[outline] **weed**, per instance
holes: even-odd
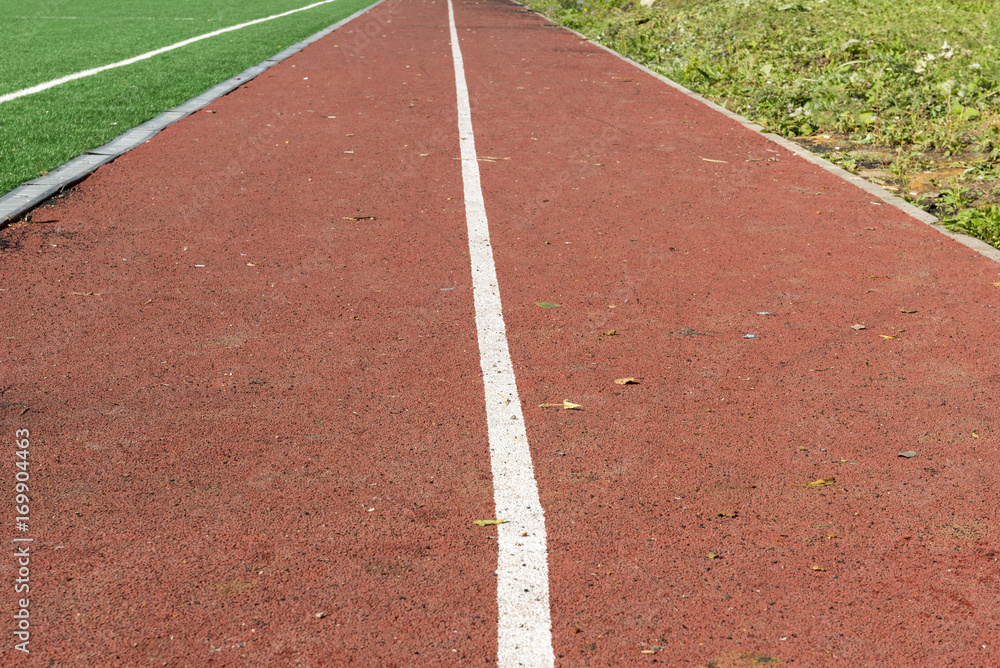
[[[909,190],[910,176],[938,170],[946,171],[942,178],[1000,182],[1000,3],[970,0],[929,3],[918,0],[804,0],[660,0],[649,9],[632,0],[587,0],[586,11],[570,0],[528,0],[532,7],[711,99],[726,102],[726,107],[773,131],[799,140],[843,167],[867,178],[898,178],[893,188]],[[972,205],[974,198],[953,188],[947,206],[950,214]],[[977,188],[979,196],[1000,198],[1000,183]],[[838,136],[836,149],[817,140],[820,132]],[[925,197],[921,205],[936,211],[942,206],[941,198]],[[871,163],[872,148],[889,156],[878,164]]]
[[[964,233],[980,238],[995,247],[1000,248],[1000,205],[987,205],[979,208],[967,208],[943,219],[942,224],[950,230]]]

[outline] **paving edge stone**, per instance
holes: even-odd
[[[885,203],[928,225],[941,234],[1000,264],[1000,250],[980,239],[967,235],[953,232],[940,225],[939,219],[931,214],[911,204],[895,194],[845,170],[795,143],[776,134],[763,132],[763,127],[711,101],[697,93],[604,45],[590,39],[581,33],[564,26],[559,26],[580,38],[643,71],[685,95],[718,112],[832,174],[861,189]],[[548,17],[527,7],[516,0],[509,0],[512,4],[516,4],[537,14],[547,21],[552,22]]]
[[[301,51],[307,46],[324,37],[385,1],[378,0],[373,3],[234,76],[227,79],[171,109],[130,129],[103,145],[87,151],[55,168],[48,174],[26,182],[0,197],[0,230],[10,222],[22,216],[52,196],[81,181],[101,166],[144,143],[168,126],[201,109],[246,83],[276,64]]]

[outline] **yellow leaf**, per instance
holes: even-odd
[[[818,565],[812,565],[811,568],[814,571],[825,571],[826,569]]]
[[[614,383],[620,385],[636,384],[640,383],[636,379],[632,377],[626,378],[619,378],[614,380]]]
[[[562,408],[566,410],[574,409],[578,409],[582,407],[581,405],[577,404],[565,400],[561,403],[546,403],[540,404],[540,407],[546,408],[549,407],[553,407]]]
[[[836,481],[835,477],[828,478],[818,479],[809,483],[802,485],[804,487],[820,487],[824,486],[833,485]]]
[[[616,335],[616,329],[612,329],[607,331],[603,332],[602,336],[612,336]]]
[[[720,558],[718,554],[714,552],[710,552],[706,555],[708,559],[715,559]]]
[[[503,524],[507,521],[504,519],[493,519],[489,520],[477,520],[473,523],[480,527]]]
[[[718,517],[731,518],[735,518],[739,515],[737,510],[725,510],[718,513],[717,514]]]
[[[878,335],[881,337],[888,340],[894,340],[898,338],[897,336],[893,335]]]

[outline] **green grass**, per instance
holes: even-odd
[[[46,91],[0,104],[0,194],[53,168],[231,76],[372,3],[373,0],[343,0],[208,39],[144,61],[58,86]],[[311,4],[310,0],[102,0],[51,0],[34,3],[0,0],[0,95],[76,72],[115,62],[204,33]],[[79,19],[37,18],[62,16]]]
[[[935,202],[941,191],[960,182],[971,189],[963,209],[984,209],[1000,199],[1000,3],[989,0],[660,0],[650,9],[630,0],[527,0],[530,6],[764,126],[766,130],[794,138],[838,163],[904,195],[923,196],[919,203],[931,212],[949,214]],[[975,224],[956,229],[979,229]]]

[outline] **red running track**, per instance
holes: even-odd
[[[3,666],[460,665],[497,662],[496,528],[472,524],[494,516],[492,477],[472,294],[447,4],[439,0],[390,0],[94,174],[71,194],[0,233],[4,533],[0,575]],[[997,419],[999,266],[606,52],[508,2],[459,0],[455,8],[506,328],[547,529],[553,662],[558,665],[795,666],[1000,666]],[[30,431],[30,531],[14,528],[18,428]],[[30,655],[16,650],[18,546],[30,546]],[[540,408],[567,399],[583,409]]]

